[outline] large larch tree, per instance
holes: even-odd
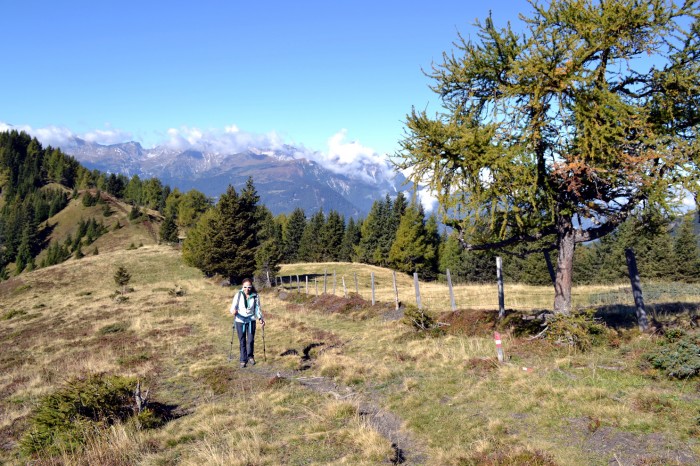
[[[473,41],[460,36],[454,53],[444,55],[428,74],[434,81],[432,88],[441,98],[442,108],[434,117],[414,108],[408,116],[396,167],[410,171],[411,181],[427,185],[436,193],[447,224],[457,230],[462,246],[469,250],[508,249],[516,246],[521,254],[557,250],[554,308],[557,313],[570,313],[573,260],[576,244],[594,240],[611,232],[632,213],[648,206],[668,211],[681,193],[700,193],[697,133],[700,119],[700,77],[698,7],[696,0],[679,5],[667,0],[554,0],[547,2],[531,1],[533,15],[524,18],[522,31],[516,32],[510,25],[497,29],[490,16],[477,25],[478,35]]]

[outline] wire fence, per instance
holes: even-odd
[[[500,306],[498,283],[470,283],[464,282],[452,283],[452,297],[450,293],[450,284],[445,281],[415,282],[412,276],[378,267],[368,273],[366,265],[339,263],[321,264],[293,264],[284,266],[282,274],[277,278],[277,285],[288,291],[312,295],[329,294],[345,297],[354,292],[367,301],[409,304],[439,312],[453,310],[453,298],[455,309],[469,309],[498,310]],[[608,306],[631,306],[635,304],[631,286],[627,284],[589,285],[572,288],[572,305],[574,309],[598,308]],[[507,309],[528,311],[552,309],[554,297],[553,286],[537,286],[503,283],[503,306]],[[672,283],[643,283],[644,300],[647,304],[678,303],[700,304],[700,284]]]

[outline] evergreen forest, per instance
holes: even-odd
[[[234,283],[248,276],[255,276],[263,283],[276,277],[280,264],[303,262],[357,262],[386,267],[408,274],[417,272],[422,280],[440,280],[449,269],[453,279],[462,282],[492,282],[495,276],[495,258],[500,251],[469,251],[464,249],[455,233],[449,231],[435,214],[426,212],[420,204],[403,193],[376,200],[365,218],[345,218],[334,210],[311,212],[298,208],[289,213],[275,215],[261,203],[252,178],[239,190],[232,186],[215,202],[196,190],[184,193],[163,184],[156,178],[142,180],[136,175],[129,177],[87,169],[73,158],[52,147],[45,147],[24,132],[10,131],[0,134],[0,276],[4,279],[28,270],[82,257],[82,249],[109,231],[101,219],[81,219],[74,234],[57,243],[48,241],[52,226],[52,217],[66,207],[71,199],[80,198],[84,206],[104,203],[103,193],[133,206],[128,217],[134,219],[148,211],[157,213],[159,241],[181,246],[184,260],[210,276],[218,274]],[[674,218],[640,212],[632,216],[614,232],[597,241],[575,248],[574,281],[578,284],[624,282],[628,279],[624,253],[626,248],[634,248],[642,280],[700,282],[699,221],[694,211]],[[504,256],[504,274],[507,281],[536,285],[552,283],[543,254],[519,255],[517,249]],[[102,209],[105,217],[110,214],[106,204]],[[42,260],[36,259],[43,250]]]

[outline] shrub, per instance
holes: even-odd
[[[27,311],[23,310],[19,310],[15,309],[16,310],[11,310],[6,312],[2,315],[1,320],[9,320],[15,317],[27,315]]]
[[[119,323],[110,324],[103,327],[97,332],[101,335],[104,335],[123,332],[127,330],[130,324],[123,322],[117,322]]]
[[[132,378],[95,374],[87,377],[69,381],[66,386],[54,393],[44,396],[39,402],[30,419],[30,428],[20,441],[20,447],[23,454],[29,455],[41,452],[53,454],[63,451],[73,451],[84,444],[88,431],[108,426],[116,422],[125,420],[134,413],[132,396],[136,381]]]
[[[658,349],[645,355],[646,359],[656,368],[664,372],[667,377],[672,378],[684,379],[696,376],[700,373],[700,337],[676,332],[667,332]]]
[[[548,327],[546,335],[547,339],[558,344],[564,344],[582,351],[586,351],[605,342],[608,331],[607,327],[593,317],[595,311],[589,310],[567,315],[557,314],[548,318]]]
[[[405,324],[410,326],[416,331],[434,336],[439,336],[445,332],[438,326],[438,325],[434,318],[429,314],[413,305],[407,305],[404,311],[404,315],[402,321]]]

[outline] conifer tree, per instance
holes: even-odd
[[[431,251],[432,259],[429,259],[427,265],[426,270],[423,275],[425,279],[433,279],[437,277],[439,260],[439,256],[441,239],[437,218],[435,214],[431,214],[425,222],[426,240],[427,244]]]
[[[267,283],[268,276],[271,284],[275,279],[280,269],[279,264],[282,257],[282,230],[281,225],[276,222],[271,212],[264,206],[258,206],[258,241],[260,245],[256,252],[255,258],[256,264],[256,273],[262,283]]]
[[[178,239],[178,231],[177,226],[172,214],[165,215],[165,217],[161,225],[159,233],[160,240],[167,243],[177,243]]]
[[[176,219],[178,227],[186,231],[193,227],[201,216],[212,207],[212,201],[199,191],[195,190],[190,190],[181,196],[180,202],[178,203]]]
[[[286,227],[284,230],[284,250],[283,252],[284,262],[289,263],[297,262],[299,259],[299,251],[302,238],[307,223],[305,212],[300,208],[296,207],[288,219]]]
[[[205,275],[210,276],[215,273],[211,266],[212,262],[209,257],[211,253],[210,247],[211,243],[211,239],[217,227],[219,212],[216,208],[207,211],[202,214],[193,227],[188,230],[187,235],[183,243],[182,250],[183,260],[188,264],[201,270]]]
[[[359,262],[378,265],[382,255],[381,251],[382,235],[386,232],[382,230],[386,225],[386,220],[388,215],[384,201],[375,201],[372,206],[369,213],[362,223],[360,227],[361,236],[359,244],[355,247],[355,255]]]
[[[463,247],[473,250],[506,249],[525,243],[521,253],[542,254],[542,240],[547,240],[547,249],[558,252],[553,311],[567,315],[571,310],[571,289],[575,245],[597,240],[612,232],[641,205],[667,208],[680,188],[696,193],[700,166],[698,141],[700,88],[700,4],[694,1],[648,0],[615,0],[585,1],[553,0],[545,4],[533,3],[533,15],[526,17],[522,35],[508,25],[499,29],[490,15],[478,27],[474,41],[460,37],[454,53],[447,53],[432,69],[433,88],[443,107],[433,115],[413,108],[408,116],[398,169],[410,169],[410,181],[427,185],[436,194],[447,225],[459,231]]]
[[[354,260],[354,253],[355,247],[359,244],[361,237],[360,229],[359,226],[351,216],[347,223],[340,250],[340,255],[339,260],[349,262]]]
[[[234,187],[230,185],[215,207],[216,214],[212,216],[203,236],[209,239],[209,244],[200,246],[205,251],[202,260],[204,264],[202,270],[209,274],[218,273],[229,279],[230,283],[238,283],[245,277],[253,276],[256,268],[255,256],[258,246],[256,213],[257,203],[259,199],[251,178],[249,178],[240,196],[236,192]]]
[[[415,272],[422,274],[431,273],[436,252],[433,245],[428,239],[422,211],[414,202],[406,208],[402,218],[389,254],[389,263],[398,270],[406,273]]]
[[[121,287],[121,293],[124,294],[127,292],[127,287],[131,279],[131,275],[128,271],[125,266],[119,265],[114,275],[114,280],[117,286]]]
[[[674,261],[676,265],[675,276],[678,281],[695,282],[700,281],[700,248],[698,245],[698,238],[694,232],[694,213],[683,217],[677,232],[673,246]]]
[[[319,239],[320,253],[322,261],[338,261],[340,257],[341,247],[345,230],[345,223],[343,218],[336,210],[330,210],[320,233]]]
[[[320,210],[312,216],[306,225],[300,241],[298,260],[308,262],[320,262],[322,259],[322,246],[319,239],[325,224],[325,216],[322,210]]]

